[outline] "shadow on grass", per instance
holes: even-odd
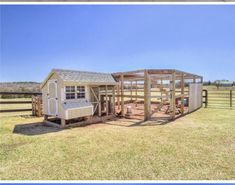
[[[111,121],[106,122],[102,123],[105,124],[114,126],[123,127],[132,127],[149,126],[159,126],[167,124],[172,122],[174,120],[169,120],[169,118],[163,117],[159,117],[155,118],[151,118],[151,120],[147,121],[134,119],[122,118],[117,118]]]
[[[129,125],[129,127],[142,126],[158,126],[165,125],[173,121],[174,120],[169,120],[169,118],[163,117],[159,117],[155,118],[152,118],[148,121],[143,121],[145,120],[139,121],[131,125]]]
[[[31,136],[35,135],[39,135],[55,132],[61,131],[62,129],[54,127],[44,125],[44,123],[42,122],[35,122],[37,123],[32,123],[22,124],[16,125],[14,128],[13,133],[25,135]]]
[[[147,121],[140,120],[134,119],[120,118],[116,118],[112,120],[106,122],[100,123],[102,124],[110,125],[114,126],[123,127],[131,127],[150,126],[160,126],[165,125],[175,120],[169,120],[169,118],[165,117],[158,117],[156,118],[151,118],[151,120]],[[26,135],[30,136],[46,134],[56,132],[63,130],[63,129],[45,125],[43,122],[37,122],[33,123],[21,124],[15,126],[13,132],[13,133],[18,134]],[[86,124],[88,125],[84,125],[81,127],[86,127],[91,125],[93,124]],[[100,124],[99,123],[95,123],[98,124]]]

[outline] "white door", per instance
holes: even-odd
[[[57,89],[57,80],[49,80],[48,83],[48,115],[57,116],[58,114],[58,104]]]
[[[189,84],[189,112],[192,112],[197,109],[201,107],[202,105],[202,83],[193,83]]]

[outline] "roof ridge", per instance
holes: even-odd
[[[101,74],[107,74],[105,75],[109,74],[113,74],[111,73],[100,72],[88,71],[79,70],[65,69],[52,69],[52,71],[57,72],[61,72],[59,71],[64,72],[77,72],[86,73]]]

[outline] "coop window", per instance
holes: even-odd
[[[66,86],[66,90],[65,95],[66,93],[66,99],[75,99],[75,86]]]
[[[84,99],[85,97],[85,86],[77,86],[77,99]]]

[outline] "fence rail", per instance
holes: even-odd
[[[42,93],[36,92],[0,92],[0,95],[42,95]]]
[[[32,111],[32,107],[31,109],[11,109],[7,110],[9,109],[5,110],[0,110],[0,113],[13,112],[24,112],[28,111],[26,112]]]
[[[33,102],[31,101],[0,101],[0,104],[30,104]]]

